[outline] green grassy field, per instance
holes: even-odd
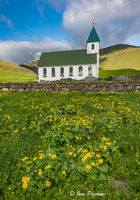
[[[38,92],[4,92],[0,91],[0,139],[1,143],[0,148],[0,199],[5,200],[20,200],[18,199],[27,200],[43,200],[50,199],[48,200],[92,199],[117,200],[121,199],[125,200],[138,200],[140,197],[139,184],[140,186],[138,169],[140,165],[139,155],[140,143],[140,92],[105,94],[100,92],[95,94],[79,92],[60,93]],[[125,186],[120,189],[115,190],[111,183],[113,180],[122,182]],[[104,196],[94,196],[98,193],[104,193]]]
[[[15,64],[7,62],[1,61],[0,62],[0,82],[24,82],[37,81],[37,75],[31,71],[27,69],[20,67]]]
[[[135,76],[136,74],[140,74],[140,70],[128,69],[120,69],[116,70],[100,70],[99,73],[99,77],[106,79],[111,76],[117,76],[121,75],[130,76]]]

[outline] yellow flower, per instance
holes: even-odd
[[[92,167],[90,165],[86,165],[86,168],[89,169]]]
[[[46,156],[43,154],[39,154],[39,159],[41,159]]]
[[[83,162],[85,162],[86,158],[85,157],[80,160]]]
[[[11,117],[9,116],[6,118],[11,119]]]
[[[44,152],[43,151],[43,150],[39,150],[38,153]]]
[[[103,159],[101,159],[100,158],[99,163],[103,163]]]
[[[107,141],[106,137],[102,137],[102,142]]]
[[[112,143],[110,142],[106,142],[106,145],[110,145]]]
[[[15,130],[14,133],[18,133],[18,130]]]
[[[52,159],[56,158],[56,155],[52,155]]]
[[[77,156],[74,152],[73,156],[76,157]]]
[[[99,151],[99,149],[94,149],[97,151]]]
[[[49,153],[49,157],[53,156],[51,155],[53,154]]]
[[[95,156],[98,158],[102,157],[98,154]]]
[[[95,163],[93,162],[90,164],[93,166],[95,166]]]
[[[96,165],[99,165],[99,163],[96,163]]]
[[[22,130],[26,130],[26,127],[23,127]]]
[[[34,161],[38,158],[36,157],[34,157],[33,160]]]
[[[88,137],[88,140],[90,140],[90,137]]]
[[[80,139],[78,136],[74,137],[78,140]]]
[[[27,164],[31,164],[32,162],[33,161],[28,161]]]
[[[52,167],[49,165],[44,168],[46,169],[50,169]]]
[[[25,183],[24,182],[22,186],[24,190],[25,189],[26,189],[28,185],[26,182]]]
[[[28,183],[30,180],[30,178],[29,178],[25,176],[26,177],[22,177],[22,183],[23,181],[22,188],[25,189],[26,189],[28,185]]]
[[[40,168],[38,174],[39,175],[41,176],[43,172],[42,171]]]
[[[114,141],[114,144],[116,144],[116,141]]]
[[[85,153],[89,151],[86,149],[81,150]]]
[[[49,188],[51,184],[50,181],[47,181],[46,184],[47,187]]]
[[[62,173],[64,175],[67,173],[65,172],[67,171],[63,170]]]
[[[72,155],[73,153],[74,152],[69,152],[69,155]]]
[[[112,128],[112,126],[108,126],[108,129]]]
[[[26,157],[20,160],[24,161],[23,162],[29,158],[30,157]]]
[[[91,154],[94,155],[96,153],[92,152]]]
[[[104,150],[108,149],[107,148],[107,146],[104,146]]]

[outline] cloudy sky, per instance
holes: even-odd
[[[8,61],[20,64],[31,60],[38,59],[41,53],[41,52],[58,50],[73,49],[85,48],[86,44],[86,41],[92,27],[93,18],[95,22],[95,27],[101,40],[101,47],[106,47],[111,45],[123,43],[140,46],[140,0],[22,0],[24,1],[16,0],[0,0],[0,60]]]

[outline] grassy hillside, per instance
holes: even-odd
[[[119,69],[115,70],[100,70],[99,73],[99,77],[106,79],[111,76],[118,76],[122,75],[129,76],[135,76],[136,74],[140,74],[140,70],[128,69]]]
[[[22,68],[19,66],[15,64],[3,61],[0,61],[0,82],[24,82],[33,81],[37,81],[37,75],[31,71],[27,69]]]
[[[103,49],[100,52],[100,68],[104,70],[108,70],[125,69],[131,69],[140,70],[140,47],[135,47],[127,45],[117,45],[115,46]]]

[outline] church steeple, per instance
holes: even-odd
[[[100,42],[100,40],[96,31],[94,27],[94,23],[95,24],[93,21],[93,27],[89,35],[88,39],[86,43],[93,42]]]
[[[87,43],[86,41],[87,49],[87,54],[98,53],[99,53],[99,49],[100,41],[99,37],[96,31],[94,26],[95,24],[94,20],[93,22],[93,26],[88,38]]]

